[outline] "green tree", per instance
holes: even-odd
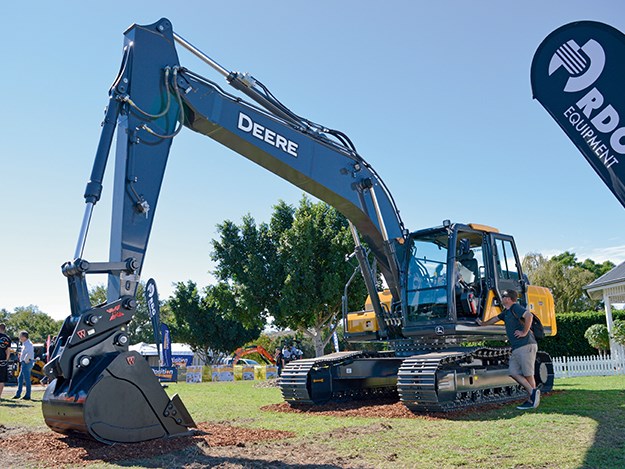
[[[530,253],[523,259],[523,267],[532,284],[550,288],[554,296],[556,312],[572,312],[596,309],[600,303],[589,299],[582,288],[597,279],[597,273],[589,268],[593,266],[598,273],[601,269],[595,262],[589,259],[583,262],[588,268],[582,267],[582,263],[577,262],[575,255],[567,251],[549,259],[537,253]]]
[[[281,235],[293,224],[294,209],[281,200],[274,208],[270,223],[261,223],[257,225],[253,217],[249,215],[244,216],[240,227],[228,219],[216,227],[220,236],[219,241],[213,240],[213,248],[212,259],[217,262],[215,273],[218,278],[229,283],[237,296],[237,317],[246,324],[252,326],[263,326],[271,312],[275,313],[278,308],[281,290],[285,275],[285,267],[279,252]]]
[[[145,285],[143,281],[138,284],[136,299],[137,301],[137,308],[134,316],[127,327],[127,331],[132,345],[140,342],[153,343],[154,339],[153,327],[150,319],[145,297],[144,290]],[[106,303],[107,297],[107,291],[106,286],[100,284],[91,288],[89,292],[90,300],[92,305],[96,305]],[[161,312],[160,316],[161,322],[170,323],[172,316],[170,310],[166,307],[164,302],[161,299]]]
[[[587,329],[584,336],[592,347],[598,349],[601,353],[605,353],[606,351],[610,349],[610,340],[606,324],[595,324]]]
[[[614,268],[615,264],[610,261],[604,261],[603,263],[599,264],[590,259],[585,259],[579,266],[588,271],[593,272],[597,279],[598,278]]]
[[[567,267],[574,267],[578,265],[577,259],[575,254],[568,251],[566,251],[558,255],[553,256],[552,259],[556,262]]]
[[[6,319],[2,321],[6,323],[8,334],[15,337],[23,330],[29,332],[29,337],[32,342],[44,342],[49,335],[53,336],[57,334],[61,327],[62,321],[54,319],[34,305],[16,307],[11,314],[4,310],[2,314]]]
[[[236,303],[234,295],[226,283],[206,287],[203,297],[194,282],[188,281],[187,283],[179,282],[174,293],[167,303],[175,319],[172,325],[172,334],[178,340],[188,344],[206,361],[219,355],[229,354],[246,343],[259,337],[261,331],[260,327],[247,327],[240,321],[235,318]]]
[[[301,332],[313,340],[316,355],[320,355],[332,335],[322,333],[336,323],[336,318],[339,313],[343,288],[355,268],[345,261],[345,255],[353,251],[353,242],[346,219],[333,208],[322,202],[314,203],[303,196],[297,210],[281,201],[275,206],[270,223],[257,225],[252,217],[247,215],[239,227],[229,220],[218,226],[219,240],[214,240],[212,258],[217,264],[215,273],[221,281],[228,282],[236,294],[236,311],[247,323],[258,322],[264,324],[268,316],[273,317],[274,325],[280,328],[290,328]],[[364,282],[359,278],[350,289],[350,304],[361,306],[365,297]]]

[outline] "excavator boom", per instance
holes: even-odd
[[[68,281],[71,314],[64,322],[45,372],[52,382],[45,394],[43,408],[46,423],[56,431],[84,433],[104,442],[137,441],[181,433],[194,423],[178,397],[169,400],[150,370],[139,356],[128,351],[126,328],[136,309],[135,297],[172,141],[184,126],[208,136],[335,207],[351,221],[354,237],[367,243],[396,300],[400,301],[400,272],[393,250],[393,243],[404,236],[403,225],[390,195],[378,175],[356,152],[343,134],[317,125],[290,112],[261,84],[247,75],[231,72],[208,60],[236,88],[256,101],[254,105],[225,92],[220,86],[180,66],[175,41],[205,59],[204,55],[173,32],[171,23],[165,18],[151,25],[134,25],[125,32],[124,53],[120,70],[109,92],[109,102],[90,178],[85,190],[85,211],[73,259],[64,264],[62,270]],[[109,261],[89,263],[83,256],[92,213],[102,194],[102,185],[115,132],[117,136],[115,159],[113,203]],[[108,274],[107,304],[91,305],[86,279],[89,274]],[[360,262],[373,296],[375,292],[374,272],[362,254]],[[112,413],[114,402],[128,403]],[[378,301],[376,312],[382,314]]]

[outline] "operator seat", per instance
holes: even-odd
[[[478,281],[480,277],[479,272],[479,268],[478,261],[474,257],[474,252],[470,250],[468,252],[464,253],[457,258],[459,265],[459,270],[462,277],[467,283],[472,283]]]
[[[480,298],[481,292],[480,283],[479,266],[478,262],[474,257],[474,252],[470,250],[469,239],[462,239],[460,242],[460,247],[458,255],[456,259],[456,265],[459,276],[465,283],[456,285],[456,295],[457,315],[460,317],[475,317],[479,314],[481,301]]]

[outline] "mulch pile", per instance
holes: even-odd
[[[36,432],[11,436],[3,436],[6,427],[0,428],[0,453],[7,453],[29,458],[29,454],[43,467],[51,467],[70,464],[85,465],[99,461],[109,462],[151,458],[186,448],[192,445],[201,444],[208,447],[233,446],[243,447],[248,443],[269,440],[279,440],[295,436],[292,432],[285,431],[244,428],[221,424],[200,423],[194,435],[185,436],[163,440],[154,440],[140,443],[107,445],[92,440],[63,435],[52,432]]]
[[[388,419],[400,418],[421,419],[430,420],[445,419],[449,420],[469,416],[473,414],[509,406],[518,401],[502,403],[484,404],[478,407],[469,408],[451,412],[441,413],[414,413],[395,399],[377,399],[375,400],[359,400],[329,403],[320,405],[299,404],[295,405],[284,402],[260,407],[264,411],[291,413],[303,413],[341,417],[390,418]]]

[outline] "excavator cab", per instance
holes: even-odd
[[[531,285],[522,271],[520,259],[513,238],[500,233],[496,228],[475,224],[452,224],[447,222],[442,226],[418,231],[409,235],[405,251],[405,282],[401,331],[403,338],[418,337],[442,337],[457,336],[460,340],[488,338],[505,339],[505,331],[502,323],[489,328],[479,328],[474,324],[477,317],[486,320],[501,313],[501,291],[514,288],[519,294],[519,302],[539,316],[548,334],[555,335],[555,315],[552,295],[548,289]],[[355,342],[379,339],[379,329],[370,298],[368,298],[363,311],[348,314],[346,322],[348,337]],[[394,305],[389,290],[379,293],[380,302],[385,310],[390,311]]]
[[[467,225],[446,223],[441,227],[423,230],[411,234],[408,241],[406,279],[406,298],[404,335],[408,336],[437,335],[453,335],[458,333],[455,323],[470,320],[474,322],[485,308],[485,295],[488,276],[492,270],[486,261],[488,254],[488,237],[483,230]]]

